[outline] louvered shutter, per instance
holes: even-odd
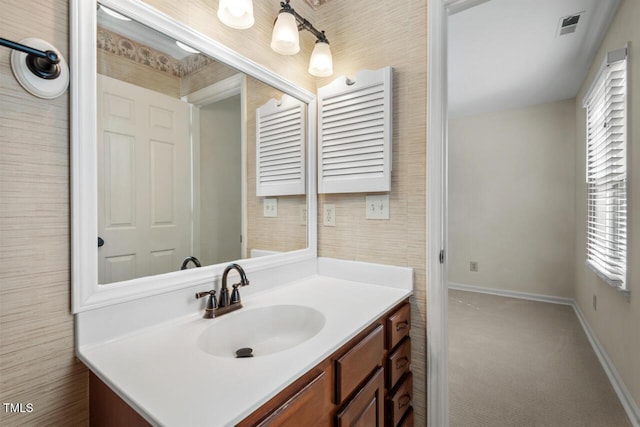
[[[256,186],[257,196],[301,195],[306,193],[305,179],[306,167],[305,159],[306,123],[306,104],[301,101],[287,95],[283,95],[280,101],[272,99],[256,110]]]
[[[609,53],[602,68],[598,74],[585,99],[584,106],[587,110],[587,141],[586,172],[588,209],[587,216],[587,264],[606,282],[622,290],[628,290],[626,281],[627,261],[627,67],[626,48]]]
[[[318,193],[336,193],[390,191],[391,186],[392,124],[392,67],[372,71],[366,70],[356,73],[355,82],[341,76],[328,85],[318,89],[319,130],[318,175]]]

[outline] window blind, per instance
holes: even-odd
[[[586,183],[587,187],[587,264],[607,283],[622,290],[628,290],[626,278],[627,268],[627,72],[626,47],[608,54],[585,99],[584,103],[587,113]]]

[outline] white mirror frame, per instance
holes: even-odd
[[[97,115],[96,0],[71,0],[71,173],[72,211],[72,312],[76,313],[183,288],[206,284],[219,279],[227,263],[151,276],[105,285],[98,285],[97,226],[97,130]],[[249,272],[317,258],[316,133],[316,96],[212,39],[176,21],[138,0],[101,0],[100,3],[135,20],[197,49],[201,52],[308,104],[307,125],[307,248],[270,256],[240,260],[244,269]]]

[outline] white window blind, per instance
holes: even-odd
[[[319,138],[318,157],[318,193],[340,193],[378,191],[389,191],[391,187],[392,127],[392,67],[386,67],[375,71],[364,70],[357,73],[354,82],[341,76],[328,85],[318,89],[318,103],[319,115],[318,132]]]
[[[306,131],[306,103],[284,94],[279,102],[273,98],[256,110],[256,186],[257,196],[301,195],[306,193],[305,177],[306,169],[305,151]]]
[[[609,52],[584,101],[584,106],[587,111],[586,171],[587,193],[587,265],[609,284],[627,292],[627,119],[627,48],[614,51]]]

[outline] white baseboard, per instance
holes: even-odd
[[[640,427],[640,409],[629,392],[614,366],[608,355],[597,339],[578,304],[574,301],[572,305],[577,316],[600,362],[623,406],[630,420],[633,427]]]
[[[622,379],[619,375],[608,355],[598,340],[588,323],[587,320],[575,299],[559,297],[522,292],[491,288],[487,288],[464,284],[450,282],[448,286],[449,289],[523,299],[551,303],[567,305],[571,306],[576,314],[590,343],[621,403],[633,427],[640,427],[640,409],[626,387]]]
[[[473,292],[508,297],[544,302],[565,305],[573,305],[575,301],[573,299],[547,295],[523,292],[492,288],[488,288],[464,284],[449,282],[448,288],[450,289]]]

